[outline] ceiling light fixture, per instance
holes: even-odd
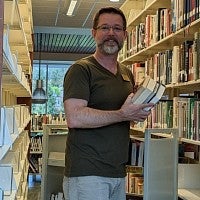
[[[119,2],[119,0],[109,0],[112,2]]]
[[[43,80],[40,79],[41,68],[41,51],[42,39],[42,35],[40,32],[40,44],[39,59],[39,79],[37,80],[36,81],[36,88],[33,93],[32,99],[32,103],[35,104],[43,104],[47,102],[47,98],[45,90],[43,88]]]
[[[66,14],[68,16],[72,16],[76,5],[77,4],[77,0],[71,0],[68,10]]]

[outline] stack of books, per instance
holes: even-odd
[[[141,104],[152,103],[156,104],[161,98],[162,97],[166,87],[161,83],[153,79],[148,76],[144,80],[138,88],[138,89],[134,95],[132,99],[132,102],[135,104]],[[152,109],[150,107],[145,109],[146,110]]]

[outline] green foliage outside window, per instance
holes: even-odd
[[[43,81],[43,87],[46,92],[48,99],[47,103],[43,104],[32,104],[32,114],[48,114],[57,115],[60,113],[64,113],[63,100],[63,82],[64,76],[71,63],[67,62],[68,63],[46,63],[42,63],[40,66],[40,77]],[[36,62],[33,66],[33,81],[32,90],[33,92],[36,86],[36,80],[39,79],[39,66]]]

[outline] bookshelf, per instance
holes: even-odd
[[[32,17],[31,0],[22,0],[18,1],[14,0],[0,0],[0,7],[1,12],[0,20],[1,34],[0,43],[2,48],[1,54],[2,56],[0,60],[1,65],[0,80],[1,91],[0,114],[1,123],[0,130],[0,175],[1,173],[0,186],[1,190],[0,194],[0,198],[5,200],[8,199],[27,199],[28,186],[27,181],[29,162],[28,163],[29,139],[30,109],[31,93],[30,83],[32,70],[30,55],[32,51]]]
[[[134,135],[134,130],[131,131],[131,143],[132,141],[130,164],[128,172],[132,172],[127,175],[127,187],[129,187],[127,194],[127,196],[133,196],[141,197],[144,199],[177,199],[178,193],[177,187],[178,177],[177,173],[178,163],[178,129],[146,129],[145,132],[138,134],[137,131]],[[168,178],[167,180],[166,175]]]
[[[44,124],[43,127],[43,143],[42,164],[42,172],[41,193],[41,199],[50,199],[53,195],[57,195],[58,193],[62,193],[62,183],[64,175],[65,157],[65,149],[67,137],[67,134],[68,130],[66,125],[57,124],[57,125],[48,124]]]
[[[179,148],[184,146],[191,147],[191,152],[184,149],[183,155],[187,158],[189,154],[193,163],[178,163],[178,182],[177,187],[179,199],[189,200],[190,199],[200,200],[200,179],[199,175],[200,169],[199,148],[200,144],[199,133],[199,95],[195,95],[196,91],[198,93],[200,86],[200,75],[199,70],[200,56],[200,18],[199,1],[193,1],[185,0],[173,1],[169,0],[165,1],[159,0],[142,1],[134,0],[128,0],[122,5],[121,9],[125,12],[128,22],[127,32],[128,30],[128,37],[119,56],[119,61],[133,68],[133,64],[144,63],[145,67],[144,73],[161,82],[166,85],[165,98],[156,105],[146,123],[133,128],[137,132],[144,132],[146,128],[171,128],[178,129]],[[131,135],[132,139],[142,142],[144,141],[140,134],[135,136]],[[168,136],[157,133],[153,135],[157,138],[169,137]],[[139,2],[141,3],[141,8],[133,7]],[[183,5],[190,5],[185,10]],[[160,146],[159,150],[162,150],[162,146]],[[170,106],[171,111],[167,110]],[[144,195],[146,191],[144,187]],[[146,177],[144,176],[144,182]]]
[[[42,162],[43,142],[43,126],[44,124],[59,125],[65,125],[66,123],[65,118],[63,113],[61,113],[57,115],[45,114],[32,114],[31,117],[31,122],[30,141],[30,154],[29,158],[30,166],[30,171],[34,174],[41,174],[42,172]]]

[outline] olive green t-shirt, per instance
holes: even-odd
[[[69,129],[66,147],[66,160],[65,175],[70,177],[83,176],[87,176],[91,175],[109,177],[125,177],[125,167],[128,157],[129,131],[130,122],[125,121],[98,128],[89,128],[85,129],[77,128]],[[117,74],[115,75],[100,65],[92,55],[88,57],[80,60],[71,66],[67,72],[64,79],[64,100],[71,98],[83,99],[88,101],[88,107],[103,110],[116,110],[120,108],[128,96],[133,90],[134,82],[132,73],[129,69],[122,65],[118,66]]]

